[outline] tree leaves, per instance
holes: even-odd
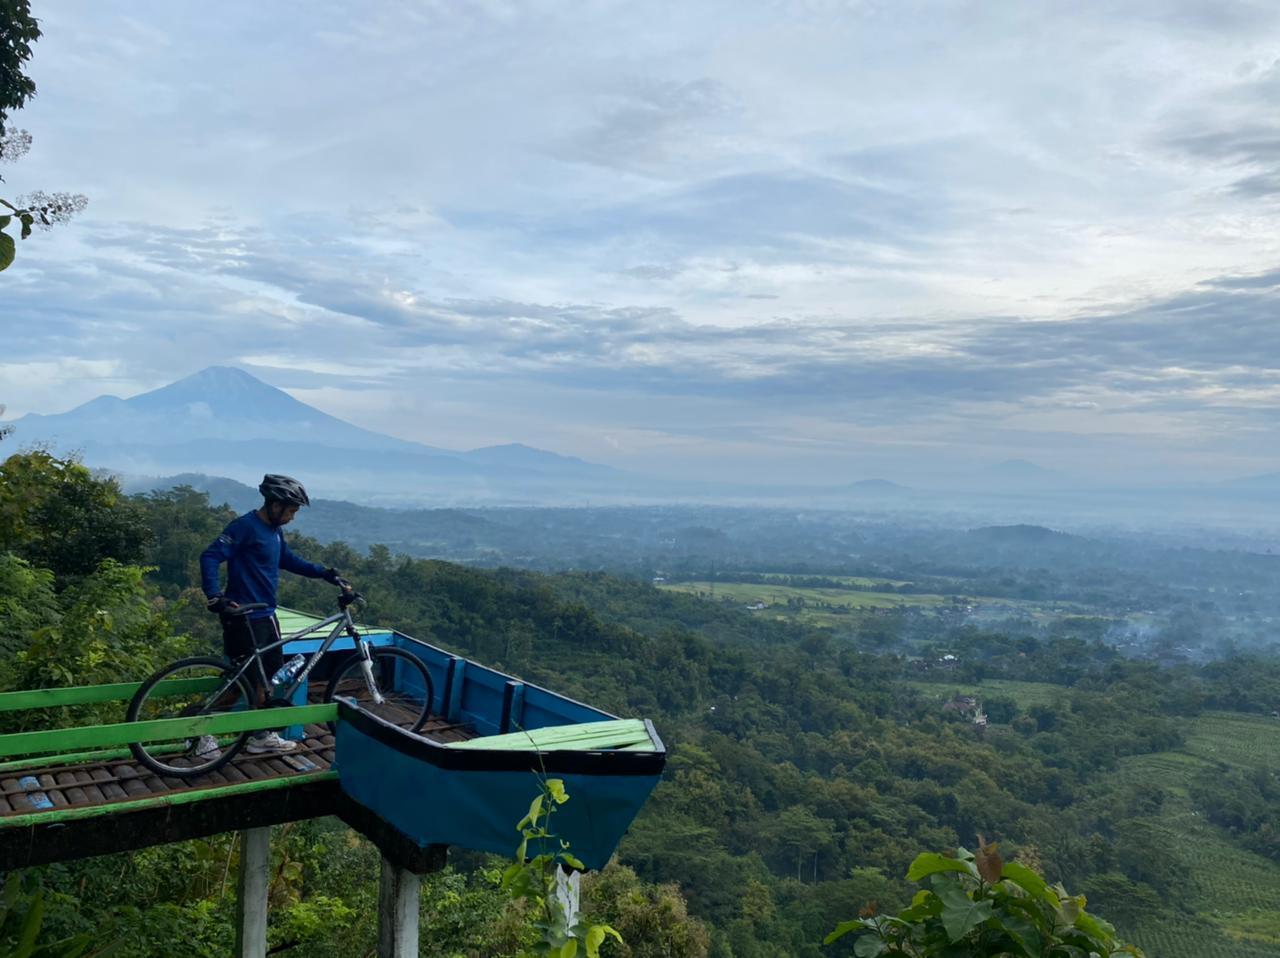
[[[957,881],[942,879],[935,883],[933,890],[944,906],[941,913],[941,921],[950,941],[954,942],[958,941],[993,915],[993,905],[991,901],[975,902]]]
[[[972,863],[945,856],[941,854],[925,852],[919,855],[914,859],[907,873],[907,880],[919,882],[928,876],[944,872],[959,872],[978,878],[977,871]]]
[[[0,231],[0,272],[6,269],[13,263],[16,253],[15,240],[6,233]]]
[[[612,937],[620,943],[624,943],[621,934],[609,925],[594,925],[588,931],[585,937],[585,947],[588,958],[598,958],[600,946],[607,937]]]
[[[932,853],[918,855],[907,876],[913,880],[928,879],[929,888],[916,893],[909,907],[897,916],[862,917],[841,923],[824,940],[828,944],[851,932],[863,932],[855,942],[854,955],[863,958],[1041,958],[1045,955],[1141,956],[1141,951],[1118,940],[1110,924],[1085,912],[1083,897],[1070,895],[1059,885],[1050,887],[1041,876],[1023,863],[1004,863],[994,845],[979,838],[979,851],[973,855],[960,848],[953,857]]]

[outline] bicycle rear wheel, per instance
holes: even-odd
[[[178,661],[153,674],[139,689],[130,703],[127,713],[128,721],[195,717],[251,710],[256,702],[256,695],[244,675],[237,677],[224,660],[210,657],[196,657]],[[242,732],[214,736],[194,735],[160,741],[132,743],[129,748],[139,762],[158,775],[188,779],[211,773],[229,762],[244,745],[250,733]]]
[[[338,696],[354,699],[359,707],[391,723],[415,732],[425,724],[433,698],[433,685],[425,665],[416,657],[401,649],[389,647],[370,648],[373,681],[384,701],[378,704],[369,687],[361,665],[363,657],[358,653],[341,663],[330,678],[324,697],[326,704]]]

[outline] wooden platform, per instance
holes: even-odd
[[[257,780],[297,777],[330,770],[334,756],[334,736],[325,726],[312,725],[305,728],[306,739],[290,753],[253,755],[242,750],[233,760],[215,772],[189,780],[156,775],[130,757],[111,761],[43,766],[14,771],[0,778],[0,829],[4,824],[4,818],[59,809],[105,806],[119,801],[209,789]],[[467,727],[450,724],[433,716],[419,733],[440,742],[461,741],[475,737]]]

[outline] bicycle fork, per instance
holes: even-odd
[[[372,660],[368,644],[360,642],[361,656],[360,666],[369,692],[375,704],[379,706],[385,704],[385,699],[378,688],[373,675]]]

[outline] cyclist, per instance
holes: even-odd
[[[281,640],[280,626],[275,615],[279,569],[310,578],[322,578],[336,585],[343,585],[338,571],[302,559],[288,549],[282,530],[310,500],[302,484],[292,477],[267,473],[258,488],[264,499],[262,506],[233,520],[200,556],[202,583],[209,611],[220,614],[225,655],[234,662],[252,654],[253,650]],[[274,730],[255,733],[245,747],[249,753],[288,752],[297,746]],[[269,679],[283,664],[282,646],[262,654],[263,666]],[[215,738],[205,735],[197,744],[196,755],[207,759],[220,752]],[[250,679],[257,692],[259,705],[264,704],[267,693],[260,675],[250,669]],[[227,614],[240,605],[265,602],[266,608],[238,615]],[[228,568],[226,589],[219,589],[219,566],[226,561]]]

